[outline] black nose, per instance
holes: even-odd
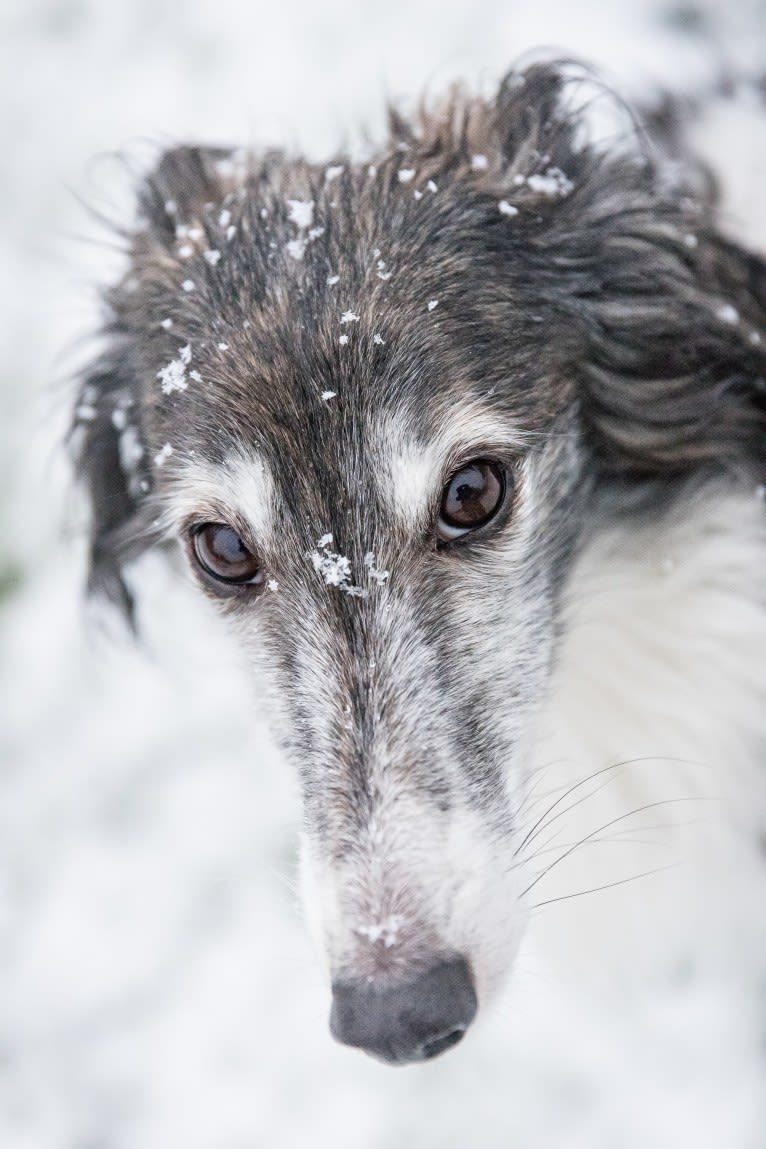
[[[460,957],[442,962],[419,975],[412,981],[389,988],[377,988],[374,983],[357,983],[341,982],[334,985],[330,1024],[332,1034],[339,1042],[360,1048],[385,1061],[400,1064],[432,1058],[448,1049],[460,1040],[475,1016],[478,1004],[468,963]]]

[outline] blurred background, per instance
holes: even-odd
[[[766,239],[766,131],[758,92],[713,94],[719,77],[760,74],[766,62],[766,2],[616,0],[357,0],[4,0],[0,7],[0,923],[0,1146],[5,1149],[249,1149],[257,1147],[555,1149],[762,1149],[766,1144],[763,951],[747,933],[758,906],[746,902],[724,945],[709,920],[692,936],[669,936],[659,959],[597,984],[572,980],[538,951],[533,930],[508,993],[458,1050],[433,1064],[397,1072],[332,1044],[327,1028],[329,992],[305,934],[295,892],[297,807],[289,774],[272,749],[236,657],[201,601],[150,558],[141,569],[142,646],[87,620],[81,591],[84,575],[83,515],[61,449],[75,371],[88,352],[99,314],[97,290],[120,266],[120,250],[84,205],[118,221],[132,218],[131,187],[160,145],[182,140],[294,146],[319,159],[366,129],[381,132],[385,98],[414,99],[459,77],[488,92],[514,59],[540,45],[591,61],[628,96],[668,89],[710,95],[696,135],[724,177],[729,225],[755,247]]]

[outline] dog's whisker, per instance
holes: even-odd
[[[552,853],[568,850],[571,846],[577,848],[586,845],[636,845],[659,848],[669,845],[655,839],[651,840],[627,837],[624,833],[619,833],[602,837],[592,837],[588,836],[575,842],[567,842],[546,846],[530,855],[515,860],[512,865],[507,868],[508,873],[522,869],[528,869],[533,862]],[[668,830],[674,829],[677,824],[657,828]]]
[[[638,845],[657,848],[672,848],[668,840],[639,838],[633,835],[657,832],[662,832],[666,839],[669,834],[702,823],[703,819],[683,819],[678,820],[653,823],[614,831],[607,836],[582,839],[574,842],[559,843],[553,844],[553,839],[530,854],[515,859],[507,872],[528,868],[537,859],[548,854],[564,850],[582,843],[589,845],[593,844]],[[556,831],[554,838],[562,832],[563,826]]]
[[[642,873],[587,889],[553,897],[534,904],[530,907],[530,912],[536,911],[546,906],[580,897],[586,896],[642,880],[648,877],[676,868],[679,863],[669,863],[669,864],[653,868]]]
[[[601,768],[578,780],[565,790],[536,821],[519,844],[515,851],[517,853],[524,849],[525,845],[554,821],[570,812],[586,801],[599,793],[614,779],[608,777],[603,783],[551,818],[552,812],[564,801],[579,789],[598,778],[630,767],[654,763],[663,763],[692,764],[689,760],[667,756],[644,756],[620,761]]]
[[[681,798],[668,799],[643,805],[608,821],[576,842],[567,849],[553,862],[546,866],[522,892],[520,896],[524,897],[549,873],[563,861],[584,845],[591,841],[593,837],[624,821],[648,810],[683,803],[709,800],[698,796],[690,796]]]

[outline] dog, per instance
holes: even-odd
[[[762,575],[766,553],[766,263],[722,232],[712,183],[702,166],[635,122],[617,143],[599,144],[587,136],[581,74],[558,62],[509,71],[492,100],[455,92],[410,120],[392,110],[388,143],[363,162],[338,154],[322,166],[272,150],[259,156],[224,147],[178,146],[166,152],[139,190],[137,223],[126,235],[130,267],[106,294],[105,349],[81,380],[72,428],[74,461],[92,506],[89,587],[134,616],[126,567],[150,547],[173,548],[250,654],[255,692],[264,699],[280,745],[298,772],[303,802],[302,879],[305,903],[332,982],[331,1030],[338,1040],[396,1065],[429,1059],[456,1044],[513,966],[539,882],[557,864],[566,872],[596,831],[554,846],[557,819],[643,758],[718,766],[757,849],[766,779],[766,596]],[[552,764],[568,757],[580,770],[550,786]],[[652,781],[638,810],[661,805],[668,791]],[[604,886],[628,880],[607,866]]]

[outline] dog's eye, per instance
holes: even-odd
[[[261,580],[261,576],[258,559],[249,551],[236,531],[227,525],[220,523],[208,523],[196,528],[192,535],[192,548],[194,556],[202,571],[216,581],[230,585],[255,584]]]
[[[504,469],[496,463],[485,460],[475,460],[465,465],[450,478],[443,491],[437,528],[437,534],[440,540],[447,542],[458,538],[484,525],[494,517],[502,505],[506,494],[506,478]]]

